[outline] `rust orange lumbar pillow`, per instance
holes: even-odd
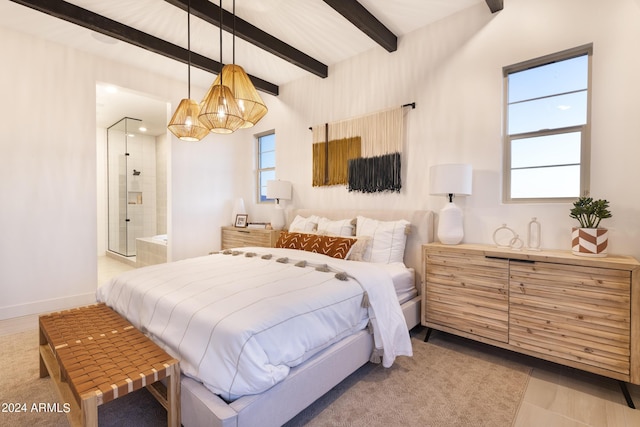
[[[282,231],[276,244],[276,248],[284,248],[301,250],[318,253],[341,259],[345,259],[356,239],[336,236],[310,234],[304,233]]]

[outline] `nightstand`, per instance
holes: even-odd
[[[221,228],[221,246],[222,250],[231,248],[240,247],[256,246],[257,247],[274,247],[280,235],[280,230],[274,230],[251,228],[241,228],[230,226],[225,226]]]

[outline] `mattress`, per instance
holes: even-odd
[[[261,393],[284,379],[291,369],[340,340],[368,326],[372,327],[377,355],[382,356],[383,366],[390,366],[397,355],[412,355],[410,339],[396,294],[396,284],[406,285],[407,277],[398,266],[386,267],[331,258],[324,255],[288,249],[260,248],[245,248],[232,254],[217,254],[129,271],[98,288],[97,297],[125,317],[180,361],[183,373],[200,381],[211,391],[230,401],[244,395]]]

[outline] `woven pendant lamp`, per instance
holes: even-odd
[[[264,102],[261,98],[251,81],[249,77],[242,67],[236,64],[235,57],[235,41],[236,37],[235,30],[235,20],[236,16],[235,9],[235,0],[233,2],[233,16],[234,20],[233,25],[233,63],[224,66],[221,73],[222,78],[230,89],[239,106],[242,116],[245,121],[242,128],[246,128],[254,126],[261,118],[265,116],[268,110]],[[216,81],[221,78],[219,75]]]
[[[192,99],[182,99],[177,108],[168,125],[168,129],[177,137],[181,140],[186,141],[199,141],[208,135],[209,131],[199,120],[200,109],[198,103]]]
[[[230,134],[244,125],[244,120],[237,103],[229,87],[224,85],[225,80],[221,70],[217,78],[207,92],[201,104],[199,119],[204,126],[208,128],[211,132],[223,134]],[[220,2],[220,65],[222,69],[222,27],[223,25],[222,0]]]
[[[228,64],[223,67],[221,74],[223,79],[226,83],[233,94],[245,122],[242,128],[246,128],[254,126],[261,118],[265,116],[268,110],[243,68],[241,66],[233,64]],[[215,81],[219,83],[219,76]]]
[[[240,128],[244,123],[240,110],[229,87],[220,83],[217,84],[214,82],[203,99],[199,118],[200,122],[212,132],[223,134],[229,134]]]
[[[207,135],[209,131],[206,127],[201,124],[198,118],[200,114],[200,108],[198,104],[195,100],[190,99],[190,69],[191,65],[190,34],[190,0],[187,7],[188,22],[188,89],[188,99],[182,99],[172,117],[167,127],[175,136],[184,141],[199,141]]]

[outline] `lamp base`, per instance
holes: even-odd
[[[437,234],[440,242],[444,244],[451,244],[453,245],[458,244],[462,241],[464,236],[463,225],[463,215],[462,210],[451,201],[440,211]]]
[[[277,230],[282,230],[284,227],[286,222],[283,208],[278,205],[276,205],[271,214],[271,223],[272,229]]]

